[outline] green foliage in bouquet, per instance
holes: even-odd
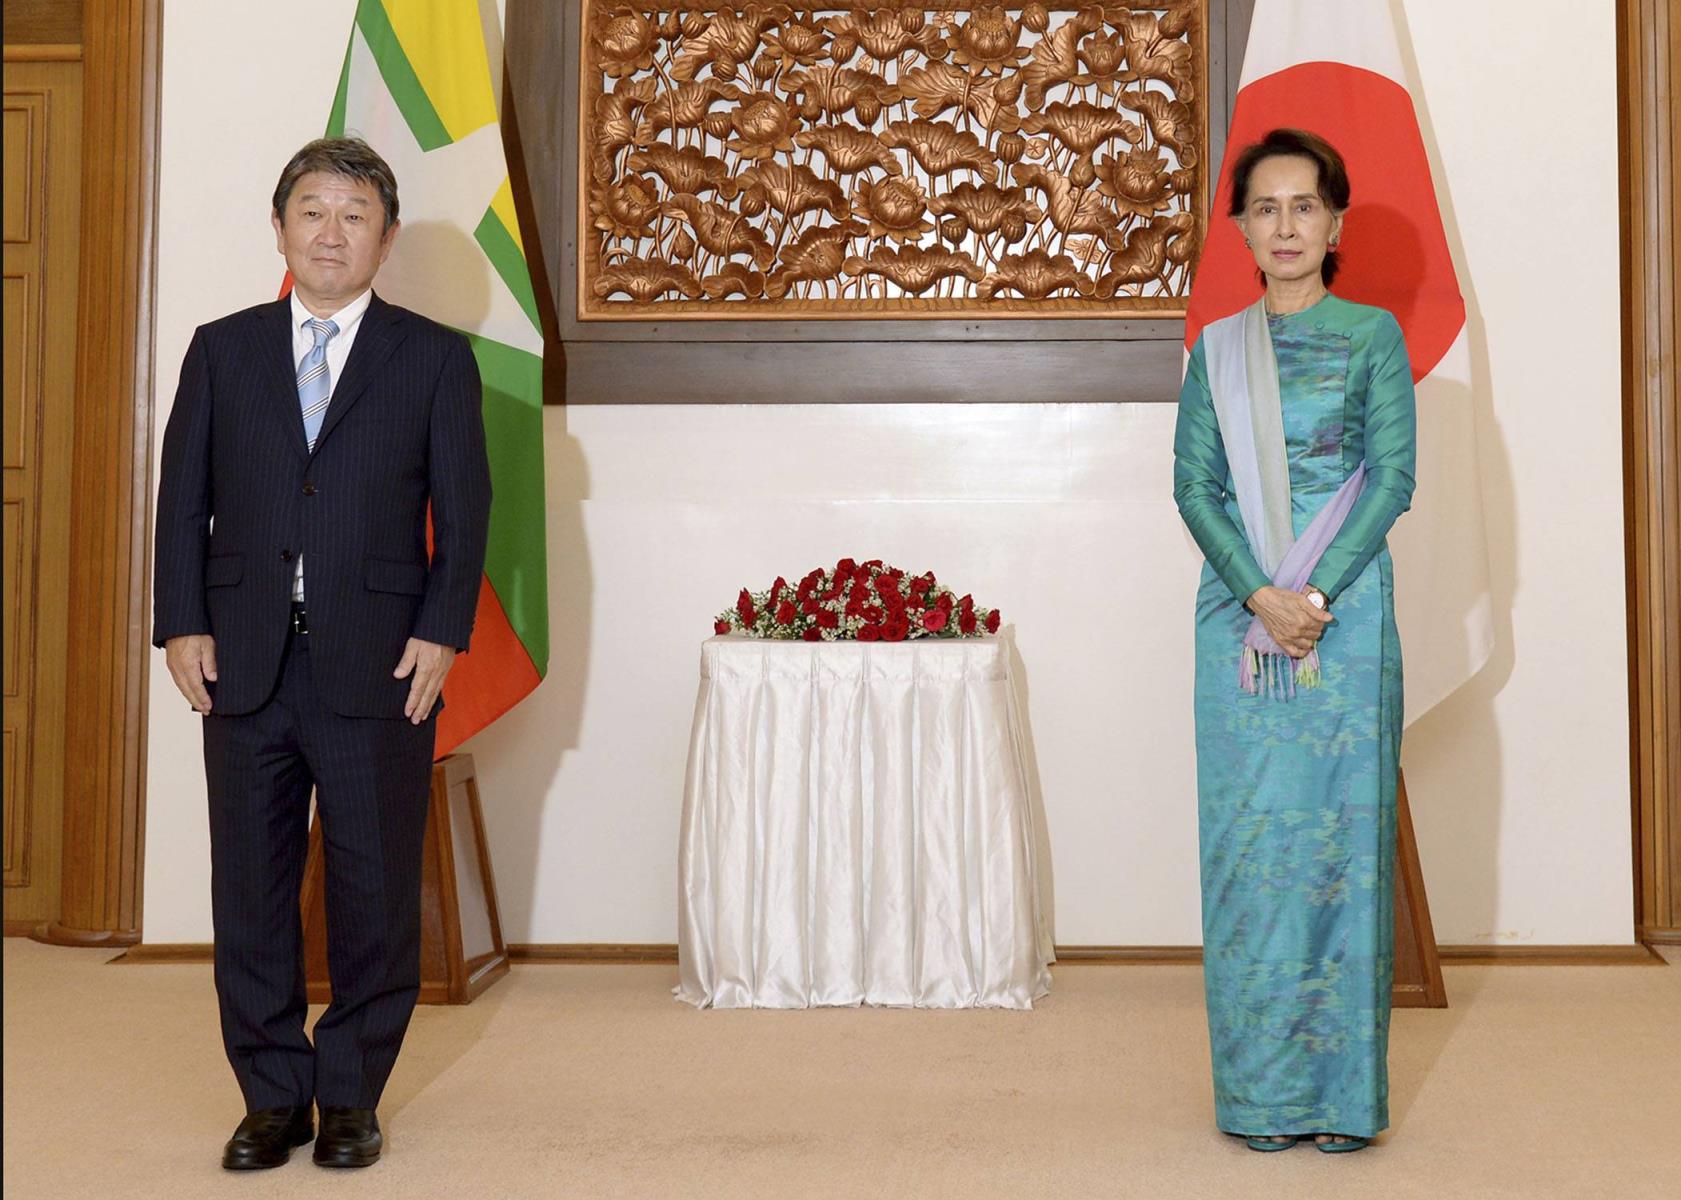
[[[996,633],[1000,624],[999,610],[976,607],[971,595],[957,596],[951,589],[938,583],[932,571],[913,576],[878,559],[860,563],[845,557],[831,571],[815,568],[792,587],[780,575],[768,589],[754,593],[743,587],[734,607],[716,617],[713,631],[719,635],[739,632],[763,639],[821,641],[902,641],[912,639],[978,637]]]

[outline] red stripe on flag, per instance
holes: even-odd
[[[1251,304],[1260,294],[1254,258],[1228,214],[1231,189],[1230,166],[1238,151],[1277,127],[1303,128],[1323,136],[1344,156],[1352,186],[1351,206],[1345,218],[1340,269],[1333,290],[1344,299],[1384,307],[1397,317],[1406,340],[1415,382],[1430,373],[1465,325],[1465,310],[1440,214],[1431,173],[1409,92],[1390,78],[1342,63],[1309,61],[1275,72],[1244,87],[1237,97],[1226,157],[1186,321],[1186,345],[1191,347],[1203,326]]]
[[[528,653],[509,622],[487,576],[481,579],[471,651],[458,656],[446,681],[444,691],[445,707],[439,715],[435,754],[440,759],[505,713],[534,689],[541,680]]]

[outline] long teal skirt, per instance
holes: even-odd
[[[1389,552],[1383,548],[1338,599],[1320,646],[1324,685],[1286,700],[1244,694],[1237,686],[1239,645],[1251,618],[1206,564],[1197,600],[1195,701],[1205,978],[1217,1124],[1231,1134],[1327,1133],[1369,1137],[1387,1126],[1387,1048],[1392,978],[1395,799],[1402,718],[1402,677]]]

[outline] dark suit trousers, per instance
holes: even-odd
[[[419,991],[421,869],[436,721],[343,717],[320,700],[313,681],[307,635],[292,635],[275,693],[264,706],[247,715],[204,718],[205,754],[209,795],[216,981],[225,1047],[249,1110],[310,1104],[375,1108],[396,1058]],[[314,1046],[305,1034],[306,1002],[300,903],[312,789],[324,838],[327,943],[333,1001],[314,1027]]]

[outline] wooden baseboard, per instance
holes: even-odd
[[[213,960],[213,945],[209,943],[142,943],[129,948],[111,961],[116,965],[176,964],[210,964]]]
[[[1666,961],[1647,945],[1443,945],[1438,949],[1444,965],[1460,966],[1483,965],[1580,966],[1664,965]],[[508,944],[508,960],[518,964],[583,965],[600,964],[674,964],[678,958],[675,944],[561,943]],[[1059,965],[1196,965],[1201,963],[1200,946],[1085,946],[1057,946],[1056,953]],[[213,949],[209,943],[141,943],[112,961],[124,964],[170,963],[210,963]]]
[[[1667,965],[1662,957],[1645,945],[1535,945],[1441,946],[1440,953],[1444,965],[1621,966],[1658,966]]]
[[[1197,946],[1131,946],[1072,945],[1054,947],[1057,963],[1072,965],[1200,965],[1203,951]]]
[[[1656,945],[1681,945],[1681,928],[1648,926],[1640,926],[1636,932],[1636,940],[1649,946]]]
[[[643,964],[664,963],[673,964],[677,962],[677,946],[673,944],[627,944],[605,943],[570,944],[538,943],[534,944],[509,944],[507,948],[510,960],[516,963],[574,964]]]
[[[29,937],[43,922],[39,920],[17,919],[19,920],[5,919],[3,927],[3,937]]]

